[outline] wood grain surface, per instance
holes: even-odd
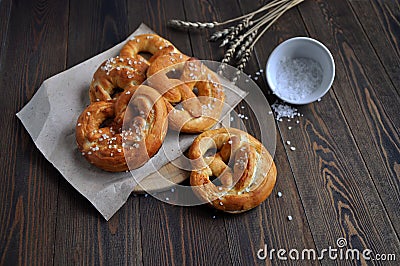
[[[319,102],[297,107],[303,116],[290,121],[277,122],[276,149],[274,159],[278,172],[277,183],[271,196],[256,209],[240,215],[228,215],[204,206],[182,207],[169,204],[147,195],[132,195],[121,209],[107,222],[86,199],[71,186],[40,153],[15,115],[32,97],[44,80],[109,48],[123,40],[143,22],[176,45],[183,53],[203,59],[220,61],[225,50],[208,41],[211,31],[178,30],[168,27],[167,21],[174,18],[195,21],[219,21],[242,15],[258,8],[270,0],[177,0],[117,1],[95,0],[86,1],[0,0],[0,122],[2,126],[0,140],[0,265],[282,265],[397,265],[400,258],[400,108],[400,2],[395,0],[307,0],[281,17],[264,35],[256,46],[245,72],[253,77],[265,64],[272,50],[281,42],[294,36],[308,36],[323,42],[333,54],[336,66],[336,76],[332,88]],[[346,238],[347,248],[372,250],[374,254],[395,254],[397,261],[333,260],[328,259],[299,261],[272,259],[260,260],[256,253],[266,245],[269,249],[314,249],[319,251],[330,246],[337,247],[337,238]],[[260,138],[260,126],[252,111],[263,112],[263,106],[252,107],[244,103],[235,109],[250,118],[243,121],[249,133]],[[277,98],[270,92],[263,72],[256,81],[271,105]],[[171,191],[169,197],[179,197]]]

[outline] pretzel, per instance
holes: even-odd
[[[137,56],[141,57],[138,53],[149,53],[153,55],[164,48],[170,46],[174,48],[174,52],[179,52],[172,43],[165,39],[155,34],[144,34],[132,37],[123,47],[120,52],[120,56],[131,57],[137,57]],[[142,57],[142,59],[148,63],[147,60]]]
[[[199,133],[209,129],[217,123],[223,108],[223,104],[225,97],[224,90],[219,83],[217,75],[209,69],[197,59],[188,57],[179,53],[169,53],[156,58],[147,70],[148,84],[158,90],[163,96],[166,101],[169,123],[171,129],[187,133]],[[174,77],[169,77],[171,71],[173,75],[181,72],[180,76]],[[197,96],[194,91],[195,87],[198,91]]]
[[[101,101],[90,104],[82,113],[78,119],[76,127],[76,139],[79,149],[87,160],[94,165],[106,171],[115,172],[125,171],[135,169],[141,166],[149,160],[159,149],[165,137],[167,129],[167,114],[165,105],[160,95],[152,88],[145,86],[129,86],[116,102],[112,101]],[[127,115],[126,119],[130,119],[124,121],[125,113]],[[126,127],[121,126],[125,121]]]
[[[151,62],[150,66],[147,70],[147,77],[150,77],[157,73],[157,72],[164,71],[165,75],[170,69],[172,71],[174,65],[179,64],[185,62],[190,59],[190,57],[177,51],[174,47],[169,46],[160,50],[156,53],[150,58]]]
[[[265,148],[258,140],[246,133],[238,129],[230,128],[219,128],[221,129],[209,130],[199,135],[194,141],[189,151],[189,157],[192,161],[193,170],[190,177],[190,183],[195,194],[201,199],[207,202],[216,209],[231,213],[240,213],[251,209],[262,203],[271,193],[276,181],[276,168],[271,156]],[[207,156],[206,152],[213,148],[218,151],[213,155]],[[209,179],[212,177],[218,177],[213,182]]]
[[[98,101],[106,101],[116,97],[115,93],[118,89],[122,91],[129,85],[139,85],[146,79],[146,75],[145,75],[148,65],[141,57],[126,57],[118,56],[109,59],[102,63],[101,65],[94,74],[89,91],[90,100],[92,103]]]
[[[116,115],[116,121],[119,123],[123,122],[122,132],[125,149],[125,153],[128,163],[129,169],[135,169],[141,166],[146,162],[159,150],[165,138],[167,132],[168,126],[167,112],[165,104],[161,95],[154,89],[145,85],[133,86],[128,87],[125,93],[118,98],[115,104]]]

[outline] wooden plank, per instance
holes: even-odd
[[[351,92],[351,88],[341,89],[348,84],[344,76],[344,66],[338,61],[337,66],[337,78],[332,90],[323,98],[322,102],[299,107],[304,116],[299,119],[300,123],[284,121],[278,125],[284,141],[289,140],[296,147],[296,151],[291,151],[287,145],[286,148],[290,163],[313,236],[318,249],[326,248],[327,245],[336,246],[336,240],[340,237],[346,237],[349,247],[362,249],[370,248],[377,252],[385,252],[399,249],[399,242],[390,220],[385,210],[386,204],[382,203],[374,185],[371,175],[353,138],[352,133],[347,124],[348,113],[343,114],[333,92],[347,90]],[[306,22],[306,30],[296,9],[290,11],[277,21],[276,25],[262,37],[256,49],[260,62],[260,67],[264,67],[270,53],[278,43],[291,37],[307,35],[307,30],[316,38],[324,42],[333,53],[334,58],[340,58],[337,47],[333,44],[339,40],[331,41],[333,30],[325,28],[336,22],[335,18],[349,17],[343,15],[343,7],[339,8],[342,13],[336,12],[332,13],[326,9],[327,3],[319,1],[307,1],[301,4],[302,16]],[[350,28],[354,25],[348,22],[339,29]],[[352,112],[360,114],[359,110],[354,110],[354,105]],[[242,1],[245,7],[249,1]],[[336,84],[341,84],[337,89]]]
[[[350,4],[358,19],[361,24],[363,29],[367,36],[369,42],[371,43],[383,66],[391,80],[395,89],[400,93],[400,12],[400,1],[374,0],[372,1],[349,1]]]
[[[126,4],[124,0],[112,1],[105,1],[97,0],[95,1],[71,1],[71,8],[69,34],[68,51],[68,67],[71,67],[96,55],[112,47],[128,37],[128,23],[126,11]]]
[[[132,32],[142,23],[144,23],[159,34],[161,36],[170,40],[182,53],[190,55],[192,53],[187,31],[178,31],[170,28],[167,24],[168,20],[177,17],[184,18],[185,14],[183,10],[182,3],[180,0],[176,0],[168,3],[163,3],[166,1],[155,0],[153,1],[144,1],[136,2],[128,1],[128,15],[130,32]]]
[[[400,154],[400,119],[398,106],[400,102],[400,97],[390,82],[384,69],[374,62],[379,60],[371,47],[352,13],[347,1],[339,1],[336,5],[319,5],[306,3],[300,7],[304,19],[310,34],[317,36],[333,49],[337,67],[337,82],[341,87],[334,91],[342,110],[369,172],[396,230],[398,235],[400,231],[400,224],[395,222],[400,215],[400,180],[398,172],[398,166]],[[313,16],[312,24],[307,14],[310,12],[320,14],[327,13],[336,18],[328,24],[323,16]],[[315,27],[316,22],[324,26]],[[335,35],[329,34],[336,31]]]
[[[295,248],[300,250],[306,248],[315,248],[309,227],[304,217],[304,212],[288,162],[287,158],[283,152],[282,139],[277,135],[277,151],[275,160],[278,170],[277,184],[273,193],[261,206],[252,211],[238,215],[229,215],[217,214],[218,219],[223,218],[228,239],[229,245],[224,251],[230,254],[233,264],[248,264],[271,263],[268,257],[266,262],[257,258],[257,251],[267,245],[269,249],[280,247],[288,249]],[[217,1],[202,2],[185,1],[186,12],[192,14],[190,21],[220,21],[237,16],[242,13],[241,8],[237,3],[230,1]],[[191,39],[194,55],[200,58],[219,60],[223,57],[224,50],[218,47],[218,43],[211,43],[207,41],[211,31],[197,33],[191,33]],[[260,139],[259,124],[251,110],[263,107],[255,106],[243,109],[241,108],[247,104],[240,104],[235,110],[239,113],[243,113],[250,118],[242,121],[246,124],[247,131]],[[247,73],[255,73],[260,68],[253,60],[246,69]],[[254,9],[259,5],[253,2],[247,2],[247,8]],[[278,199],[276,195],[277,191],[283,192],[285,196]],[[291,222],[286,219],[289,215],[296,218]],[[191,10],[204,10],[204,12],[195,12]],[[265,115],[268,115],[266,110]]]
[[[65,68],[65,59],[68,18],[68,0],[61,3],[56,2],[30,1],[21,2],[13,0],[12,7],[8,6],[12,1],[1,1],[1,21],[6,22],[9,18],[8,31],[2,31],[1,50],[0,86],[8,89],[3,89],[0,98],[1,112],[0,121],[3,127],[1,131],[0,143],[4,156],[0,156],[0,181],[2,185],[0,189],[0,252],[0,265],[35,264],[42,265],[53,264],[55,229],[57,218],[57,199],[59,176],[57,172],[38,151],[27,133],[15,115],[31,98],[42,82],[42,81]]]
[[[9,26],[10,14],[11,12],[12,0],[8,0],[4,1],[0,1],[0,70],[2,66],[1,63],[2,62],[1,57],[2,54],[5,49],[6,42]]]
[[[58,211],[59,217],[57,221],[56,236],[56,246],[54,254],[55,264],[60,265],[80,264],[115,265],[125,264],[132,265],[141,264],[141,242],[139,228],[139,199],[130,199],[122,209],[107,222],[103,218],[89,202],[63,179],[60,184]],[[67,62],[70,67],[99,53],[115,45],[128,36],[128,24],[126,10],[126,1],[80,1],[72,0],[70,4],[68,51]]]

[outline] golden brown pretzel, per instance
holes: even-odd
[[[174,69],[173,66],[177,64],[179,64],[185,62],[190,59],[190,57],[186,55],[179,52],[175,51],[175,48],[169,46],[162,49],[156,53],[150,58],[152,61],[148,69],[147,70],[147,77],[150,77],[158,72],[164,70],[165,73],[170,70]]]
[[[149,53],[153,55],[164,48],[170,46],[174,48],[174,52],[179,52],[172,43],[165,39],[155,34],[143,34],[136,36],[132,37],[123,47],[120,52],[120,56],[129,57],[133,57],[140,56],[139,53]],[[144,57],[143,60],[147,60]]]
[[[141,166],[159,150],[165,138],[167,132],[168,126],[167,112],[165,104],[162,97],[157,91],[150,87],[143,85],[137,86],[129,86],[124,94],[119,97],[115,103],[116,117],[116,121],[119,123],[123,122],[122,134],[125,145],[125,154],[128,161],[128,165],[130,169],[135,169]]]
[[[276,168],[271,156],[265,148],[258,140],[246,133],[238,129],[230,128],[223,128],[207,131],[199,135],[194,141],[189,151],[189,156],[192,161],[193,169],[190,178],[190,182],[195,193],[199,198],[207,202],[217,209],[227,212],[234,213],[238,213],[246,211],[255,207],[262,203],[271,193],[276,181]],[[214,148],[218,149],[214,156],[205,156],[206,152]],[[210,179],[210,177],[219,177],[220,184],[215,185]]]
[[[118,172],[128,170],[125,159],[122,146],[122,137],[119,131],[121,126],[114,123],[113,118],[115,117],[114,106],[114,102],[110,101],[101,101],[90,104],[82,113],[78,119],[76,127],[76,139],[79,149],[84,157],[92,164],[104,170],[112,172]],[[106,120],[111,122],[108,125],[104,126]]]
[[[101,101],[90,104],[82,113],[78,119],[76,127],[76,139],[79,149],[87,160],[94,165],[104,170],[112,172],[118,172],[137,168],[141,166],[146,162],[158,151],[166,134],[167,124],[167,114],[165,105],[159,93],[150,87],[144,86],[129,86],[123,94],[118,98],[117,102],[111,101]],[[130,120],[122,121],[126,112]],[[122,128],[122,122],[125,122],[126,126]],[[127,108],[128,104],[134,108]]]
[[[148,80],[148,84],[156,89],[162,94],[166,101],[169,123],[171,129],[187,133],[199,133],[209,129],[217,123],[221,114],[225,98],[224,90],[219,82],[217,75],[198,60],[194,58],[189,58],[179,53],[170,53],[157,57],[152,63],[147,72]],[[168,77],[177,73],[181,73],[179,77]],[[197,95],[193,92],[196,87]]]
[[[97,70],[94,74],[89,91],[90,100],[92,103],[98,101],[104,101],[112,99],[117,89],[123,90],[129,85],[140,85],[146,78],[145,74],[148,67],[147,63],[140,57],[127,57],[117,56],[117,57],[106,60]]]

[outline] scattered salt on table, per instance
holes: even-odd
[[[271,105],[271,107],[275,113],[276,115],[276,120],[280,121],[281,119],[285,117],[288,118],[294,118],[295,116],[299,116],[301,115],[296,108],[290,106],[286,104],[276,101],[275,103]]]
[[[313,59],[307,58],[285,58],[281,60],[276,73],[276,86],[275,93],[282,97],[286,98],[293,101],[297,101],[303,99],[314,91],[319,88],[319,87],[322,82],[323,75],[323,71],[321,65]]]

